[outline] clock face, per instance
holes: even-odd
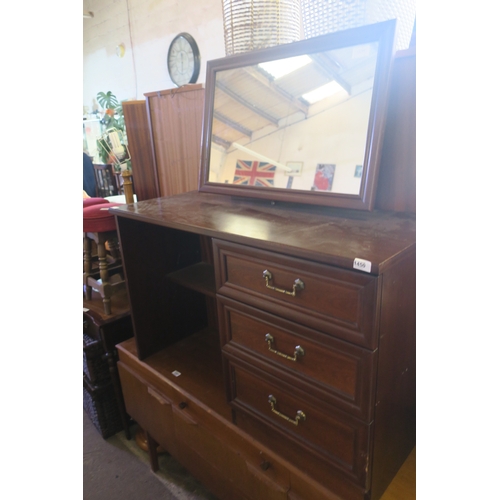
[[[167,62],[169,74],[173,82],[178,86],[190,83],[195,83],[198,77],[200,68],[200,57],[197,45],[193,37],[186,33],[181,33],[175,37],[170,46],[168,56]]]

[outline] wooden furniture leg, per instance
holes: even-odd
[[[131,440],[131,435],[129,425],[129,420],[127,415],[123,398],[122,390],[116,365],[116,356],[115,352],[110,352],[108,351],[104,354],[108,362],[111,379],[114,387],[118,403],[121,418],[124,430],[127,440]]]
[[[95,233],[98,252],[98,256],[100,277],[102,285],[101,292],[103,299],[104,312],[108,315],[111,313],[111,292],[109,280],[109,275],[106,250],[105,246],[106,240],[104,233]]]
[[[128,171],[123,171],[121,174],[123,178],[124,182],[123,186],[126,202],[127,204],[132,203],[134,203],[133,190],[133,186],[131,176],[132,178],[132,172]]]
[[[87,279],[90,275],[92,270],[92,266],[91,243],[91,239],[84,234],[84,284],[87,284]],[[86,286],[85,295],[86,300],[92,300],[92,286]]]

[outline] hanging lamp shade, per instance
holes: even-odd
[[[225,47],[226,55],[230,55],[297,41],[300,39],[300,0],[222,0]]]
[[[397,19],[397,29],[395,45],[395,50],[402,50],[408,48],[412,34],[416,12],[416,0],[302,0],[301,5],[304,37],[308,38],[332,32],[375,23],[391,19]]]

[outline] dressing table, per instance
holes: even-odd
[[[127,412],[146,431],[152,468],[158,468],[156,448],[161,445],[222,500],[378,500],[415,444],[415,217],[412,213],[374,209],[389,90],[394,25],[392,21],[208,62],[200,190],[113,208],[117,221],[135,337],[118,345],[120,378]],[[305,190],[306,175],[313,177],[320,161],[315,157],[312,169],[303,157],[302,185],[298,190],[281,186],[279,167],[287,174],[287,160],[297,160],[297,141],[276,148],[258,149],[275,132],[252,130],[251,120],[234,125],[225,101],[231,95],[234,107],[248,105],[252,99],[269,97],[246,86],[234,94],[231,85],[263,84],[277,95],[290,97],[292,88],[256,69],[260,63],[303,55],[310,55],[309,81],[318,66],[350,88],[348,101],[354,100],[358,86],[369,104],[362,127],[365,139],[351,166],[362,165],[362,174],[355,192],[326,191]],[[276,165],[273,187],[236,183],[235,157]],[[300,110],[276,120],[275,130],[283,137],[305,121],[319,120],[311,104],[294,96],[293,101]],[[350,150],[331,155],[337,181],[347,174]],[[375,46],[375,58],[367,61],[371,74],[370,100],[356,76],[368,70],[361,64]],[[277,100],[266,108],[278,114],[282,103]],[[337,113],[355,103],[335,103]],[[352,66],[346,54],[353,52],[357,61]],[[247,139],[228,136],[241,132]]]

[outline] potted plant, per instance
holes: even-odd
[[[123,181],[123,188],[127,203],[133,203],[132,170],[131,161],[127,146],[125,123],[122,106],[114,94],[111,91],[98,93],[96,99],[98,103],[105,111],[101,123],[104,130],[103,136],[97,142],[97,146],[99,154],[103,162],[112,164],[114,171],[122,177]],[[115,151],[121,150],[121,154]]]
[[[111,129],[117,129],[122,133],[126,143],[125,119],[124,118],[121,104],[116,97],[111,91],[107,92],[98,92],[96,99],[98,103],[104,110],[104,114],[101,120],[101,124],[104,131]],[[97,142],[99,155],[104,163],[109,163],[109,156],[106,150],[102,145],[100,141]],[[130,164],[126,168],[131,169]]]

